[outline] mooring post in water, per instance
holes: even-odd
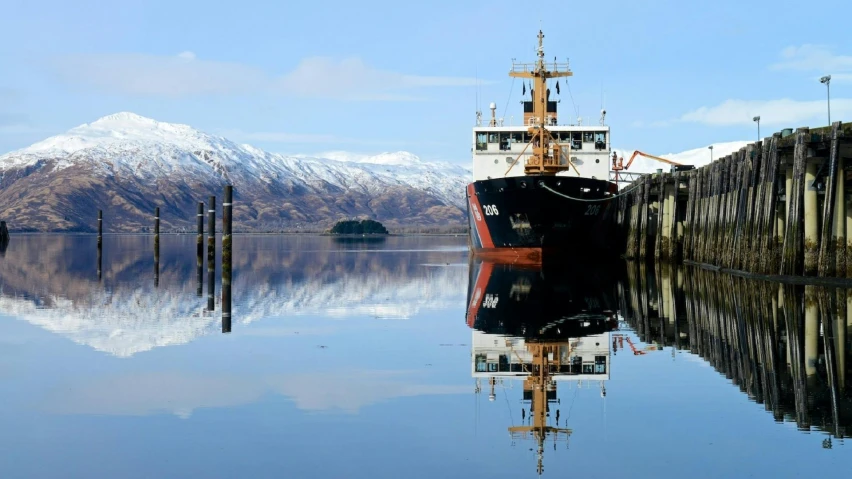
[[[216,221],[215,217],[216,205],[216,196],[210,196],[208,204],[208,238],[207,242],[208,254],[208,261],[215,257],[215,233]]]
[[[214,295],[215,283],[215,227],[216,226],[215,215],[216,200],[215,196],[210,196],[208,203],[208,227],[207,256],[208,278],[208,310],[212,312],[215,308]]]
[[[154,281],[155,287],[158,287],[159,279],[159,263],[160,253],[159,255],[160,237],[159,235],[160,231],[160,211],[159,207],[155,207],[154,224],[154,270],[155,268],[154,277]]]
[[[232,239],[231,235],[232,231],[232,185],[227,185],[224,187],[223,210],[223,226],[222,249],[222,333],[229,333],[231,330],[231,282],[232,272],[231,268],[232,248]]]
[[[226,266],[230,269],[231,259],[232,227],[232,197],[233,189],[231,185],[226,185],[224,188],[223,211],[223,224],[222,247],[222,257],[223,273]]]
[[[203,256],[204,252],[204,244],[203,240],[204,228],[204,202],[199,202],[197,212],[197,255],[200,261]]]

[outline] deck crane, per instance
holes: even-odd
[[[690,165],[684,165],[680,163],[660,157],[648,154],[638,150],[635,150],[629,159],[626,165],[624,163],[623,157],[619,158],[614,151],[612,155],[612,169],[615,174],[615,178],[616,184],[619,180],[619,172],[628,169],[638,154],[639,155],[653,159],[670,165],[674,168],[679,167],[683,167],[683,169],[690,169],[694,167]]]

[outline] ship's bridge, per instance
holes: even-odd
[[[611,355],[610,345],[611,339],[610,332],[578,338],[571,338],[562,343],[550,343],[547,360],[549,369],[548,374],[553,381],[609,380],[609,363]],[[492,334],[474,330],[472,340],[472,377],[477,378],[504,378],[525,379],[533,372],[534,355],[523,338]]]
[[[473,180],[480,180],[510,176],[524,176],[524,162],[532,155],[532,149],[528,146],[532,139],[528,125],[501,126],[499,121],[494,125],[474,127],[472,140],[473,166]],[[570,147],[568,158],[562,160],[567,163],[569,159],[573,167],[559,175],[588,177],[605,180],[609,178],[611,150],[609,125],[556,125],[555,116],[548,120],[555,124],[546,126],[554,141]],[[529,124],[535,124],[539,121],[534,117],[529,117]]]

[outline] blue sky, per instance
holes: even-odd
[[[760,115],[762,136],[785,127],[814,126],[826,124],[826,89],[817,79],[831,73],[832,120],[852,118],[852,45],[842,23],[852,12],[848,2],[828,0],[812,6],[783,1],[721,1],[707,2],[653,1],[543,2],[543,8],[508,1],[342,2],[103,1],[79,0],[74,2],[6,0],[0,16],[0,153],[13,150],[111,113],[127,110],[163,121],[178,122],[275,152],[302,153],[342,150],[364,153],[407,150],[426,158],[468,163],[476,103],[476,78],[482,79],[481,106],[486,116],[489,101],[497,102],[499,115],[520,117],[521,84],[506,76],[512,59],[533,60],[538,27],[544,28],[546,57],[569,58],[575,75],[570,81],[570,91],[584,121],[597,123],[603,88],[614,143],[658,154],[682,151],[716,142],[750,139],[757,135],[752,116]],[[574,116],[571,98],[563,84],[560,109],[563,118]]]

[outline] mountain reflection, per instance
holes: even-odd
[[[528,440],[535,444],[537,474],[543,474],[545,444],[552,440],[554,450],[560,441],[567,441],[572,432],[562,415],[560,391],[597,387],[602,398],[606,395],[605,381],[610,379],[611,331],[617,328],[615,293],[616,282],[614,277],[594,272],[599,270],[570,267],[566,264],[529,266],[506,265],[487,261],[476,261],[471,264],[466,321],[472,329],[472,374],[476,382],[476,394],[488,387],[490,402],[496,399],[495,387],[506,387],[506,381],[522,381],[522,400],[521,424],[507,427],[513,441]]]
[[[757,404],[763,404],[777,422],[795,422],[800,430],[824,431],[837,438],[845,437],[847,428],[852,424],[852,404],[846,386],[848,345],[847,332],[852,325],[852,291],[825,287],[785,285],[741,278],[696,268],[660,267],[655,270],[644,265],[629,264],[622,312],[627,322],[643,341],[690,352],[700,357],[729,380]],[[823,447],[831,447],[831,438],[826,438]]]
[[[222,319],[221,245],[218,244],[213,270],[197,261],[195,236],[163,235],[159,250],[158,269],[154,270],[154,240],[145,236],[105,236],[101,262],[94,236],[35,235],[15,238],[0,263],[0,314],[16,317],[111,355],[126,357],[155,347],[187,343],[202,335],[213,334],[225,329]],[[349,247],[322,237],[234,236],[230,297],[224,297],[230,303],[234,329],[264,318],[288,315],[318,315],[337,318],[359,315],[382,319],[408,319],[424,309],[444,308],[464,301],[464,267],[459,267],[467,253],[460,249],[435,249],[436,239],[401,238],[368,246]],[[214,292],[208,299],[201,290]]]

